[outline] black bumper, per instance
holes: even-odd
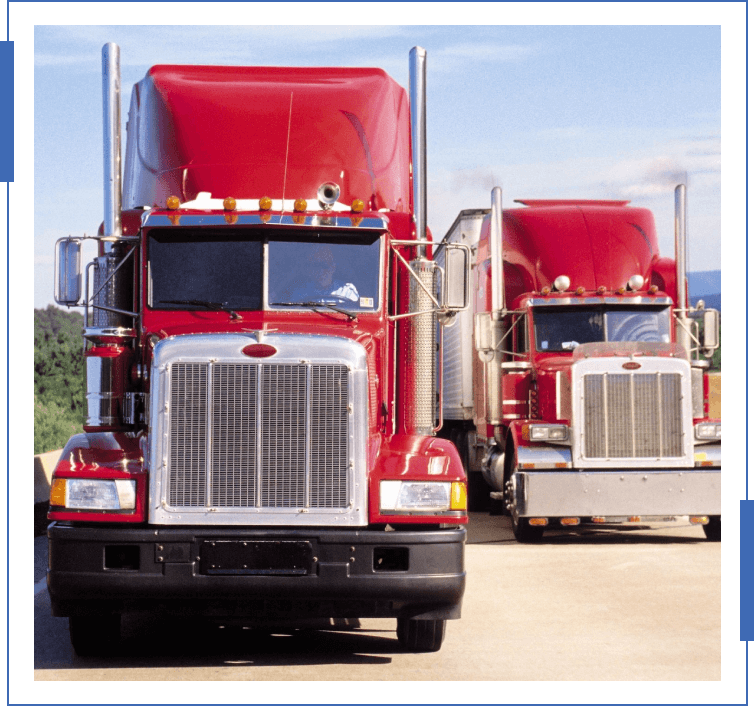
[[[47,581],[54,616],[63,616],[146,610],[185,615],[270,619],[280,617],[409,617],[429,619],[458,619],[465,583],[463,556],[466,529],[393,532],[363,530],[303,529],[261,529],[230,527],[140,528],[117,526],[73,526],[54,523],[48,528],[49,558]],[[275,542],[295,544],[288,567],[285,561],[247,569],[244,543],[261,545],[266,555],[275,554]],[[218,555],[217,544],[225,547]]]

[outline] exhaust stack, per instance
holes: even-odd
[[[502,191],[501,187],[493,187],[491,194],[490,246],[491,268],[491,290],[493,319],[497,320],[502,318],[505,308],[504,271],[503,252],[502,254],[503,234]]]
[[[102,53],[103,83],[103,131],[104,153],[104,236],[118,238],[122,235],[121,220],[122,201],[121,190],[121,102],[120,53],[119,46],[114,43],[108,43],[103,46]],[[109,251],[107,243],[105,247]]]
[[[409,84],[413,188],[413,217],[416,228],[416,238],[423,241],[427,240],[426,231],[427,198],[426,193],[426,50],[417,46],[410,51],[410,69]]]
[[[434,431],[437,409],[436,388],[437,354],[436,338],[437,320],[434,303],[428,293],[437,291],[437,272],[435,264],[425,256],[425,249],[421,244],[416,250],[416,257],[408,263],[411,273],[408,284],[409,296],[409,309],[413,315],[401,321],[406,359],[404,374],[406,403],[406,415],[404,421],[404,432],[431,435]],[[426,156],[426,51],[420,47],[414,47],[410,52],[409,75],[409,88],[413,191],[413,219],[416,229],[415,241],[429,245],[427,237]]]
[[[677,306],[679,310],[676,327],[676,339],[690,354],[691,346],[691,340],[689,332],[689,321],[687,317],[687,286],[686,282],[687,270],[687,242],[686,219],[687,208],[685,184],[678,184],[675,189],[675,216],[674,223],[677,293]]]

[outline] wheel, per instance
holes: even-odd
[[[446,620],[416,620],[405,618],[398,618],[397,627],[397,637],[404,650],[417,653],[424,652],[437,652],[441,647],[444,637]]]
[[[544,532],[544,527],[540,526],[533,526],[529,524],[526,518],[519,518],[516,513],[512,513],[512,527],[514,536],[517,541],[521,543],[533,543],[541,540]]]
[[[109,655],[114,653],[119,645],[120,637],[120,624],[121,616],[117,614],[107,614],[103,615],[96,615],[74,616],[69,617],[69,629],[71,642],[76,654],[82,657],[89,657]]]
[[[708,540],[717,542],[721,541],[721,516],[711,516],[707,525],[703,525],[705,535]]]
[[[544,529],[542,526],[533,526],[529,524],[527,519],[519,517],[517,508],[516,485],[513,470],[513,453],[508,453],[507,457],[509,465],[506,468],[505,476],[506,480],[505,487],[506,503],[510,508],[509,513],[511,517],[512,527],[513,533],[516,540],[521,543],[532,543],[540,541],[543,537]]]
[[[468,511],[489,511],[491,507],[491,503],[490,494],[491,488],[486,482],[481,472],[467,472],[468,488]]]

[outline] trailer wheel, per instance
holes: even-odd
[[[720,542],[721,540],[721,516],[711,516],[707,525],[703,525],[704,532],[707,539],[711,541]]]
[[[405,651],[417,653],[426,652],[435,652],[440,650],[444,637],[446,620],[417,620],[405,618],[398,618],[397,625],[397,635],[400,645]]]
[[[117,649],[120,639],[120,627],[121,615],[117,614],[69,616],[69,628],[71,643],[77,655],[83,657],[105,656],[113,654]]]

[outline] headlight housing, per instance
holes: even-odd
[[[50,505],[75,510],[107,510],[111,511],[134,510],[136,506],[136,481],[124,479],[55,478],[52,484],[50,494]]]
[[[466,510],[466,487],[464,482],[437,482],[389,480],[382,480],[380,484],[380,511],[385,512],[438,512],[454,510]]]
[[[703,423],[695,424],[695,439],[703,441],[721,440],[721,423],[712,423],[707,422]]]
[[[524,438],[531,441],[539,441],[562,442],[568,441],[569,435],[569,427],[566,425],[540,424],[529,424],[524,427]]]

